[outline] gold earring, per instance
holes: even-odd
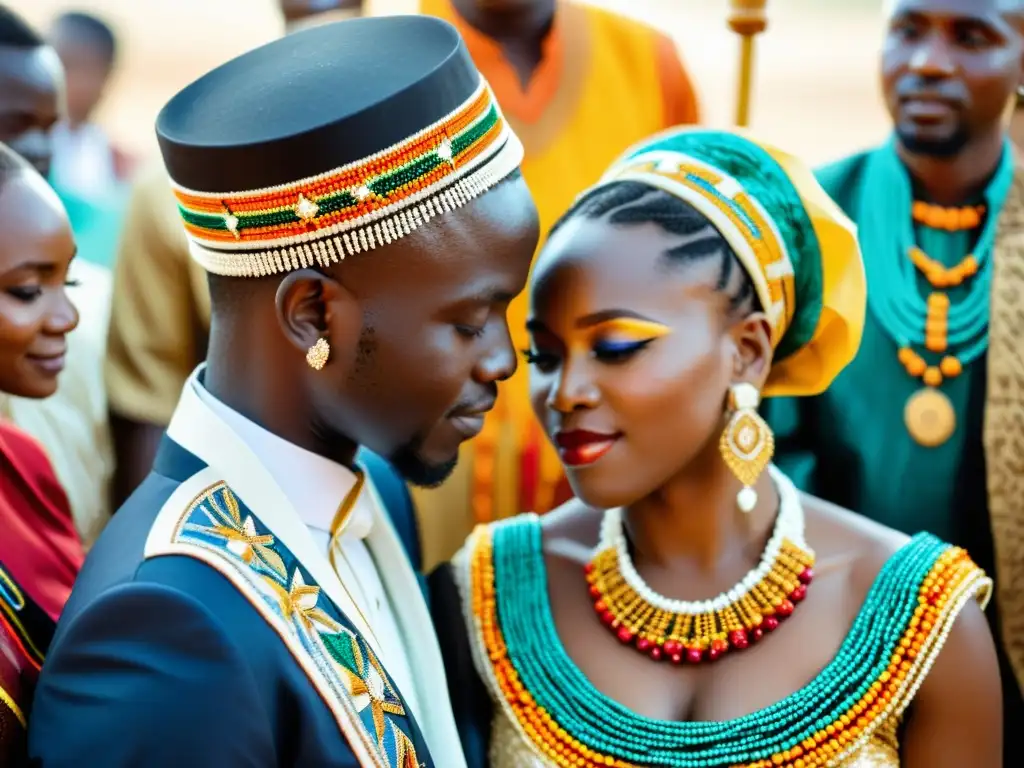
[[[751,512],[757,503],[757,494],[752,487],[771,460],[774,452],[774,437],[769,426],[756,411],[760,400],[760,392],[748,382],[732,385],[729,394],[729,406],[732,413],[720,439],[720,451],[726,464],[730,470],[744,486],[737,496],[737,505],[745,513]]]
[[[330,348],[329,344],[325,338],[321,337],[308,350],[306,356],[307,364],[314,370],[319,371],[323,369],[328,360],[330,353]]]

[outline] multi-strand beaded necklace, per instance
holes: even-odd
[[[951,400],[940,388],[944,381],[955,378],[987,349],[989,300],[997,219],[1013,177],[1012,151],[1005,147],[1003,157],[984,194],[984,203],[960,208],[945,208],[914,200],[909,177],[898,156],[893,142],[871,155],[863,183],[878,194],[866,194],[857,215],[863,255],[869,283],[869,305],[877,321],[896,344],[898,360],[911,377],[921,380],[924,386],[908,399],[904,414],[907,430],[919,444],[932,447],[945,443],[955,431],[956,415]]]
[[[597,553],[585,568],[594,608],[601,622],[617,635],[619,640],[656,660],[666,659],[674,663],[714,661],[730,650],[743,650],[779,626],[779,622],[790,616],[806,595],[807,586],[813,578],[814,554],[804,540],[804,515],[797,491],[784,475],[774,470],[772,474],[779,492],[780,506],[774,529],[758,565],[731,589],[710,600],[692,602],[667,598],[657,593],[645,583],[632,562],[621,508],[605,512]]]
[[[539,519],[533,515],[478,529],[465,556],[457,559],[466,593],[475,663],[497,704],[540,765],[582,768],[799,768],[842,764],[901,716],[928,673],[962,607],[971,599],[986,600],[992,584],[964,553],[924,533],[885,562],[847,636],[832,661],[807,685],[771,706],[732,720],[681,722],[652,719],[635,714],[597,690],[566,652],[555,626],[551,610]]]

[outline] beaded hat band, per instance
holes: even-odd
[[[240,277],[263,276],[316,265],[324,266],[398,240],[434,217],[466,205],[515,171],[523,159],[523,147],[506,123],[488,86],[482,79],[477,89],[461,106],[404,141],[358,161],[300,181],[258,190],[216,193],[198,192],[174,185],[180,213],[191,243],[192,256],[206,269],[215,274]]]
[[[762,307],[766,310],[772,325],[774,343],[778,344],[789,326],[796,308],[794,270],[785,241],[772,218],[756,198],[749,194],[738,180],[694,157],[673,151],[654,150],[636,155],[615,166],[602,178],[600,185],[624,181],[635,181],[655,187],[683,200],[705,216],[720,233],[735,253],[752,281]]]

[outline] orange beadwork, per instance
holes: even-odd
[[[940,354],[948,351],[948,314],[950,306],[949,296],[940,290],[961,285],[964,281],[978,273],[979,265],[974,255],[968,255],[958,264],[952,267],[946,267],[926,254],[920,248],[910,247],[908,254],[912,262],[936,290],[928,296],[925,323],[925,347],[929,352]],[[954,378],[962,373],[963,365],[954,355],[946,355],[937,366],[929,364],[911,348],[905,347],[899,350],[898,359],[911,377],[922,379],[927,386],[939,387],[945,379]]]
[[[948,311],[950,303],[947,295],[940,293],[932,293],[928,299],[925,325],[926,347],[931,352],[940,353],[946,351],[948,344],[947,336],[948,328]]]
[[[491,93],[485,87],[475,99],[458,113],[431,131],[398,146],[386,154],[323,176],[309,183],[299,182],[266,192],[215,195],[175,190],[177,201],[187,209],[216,214],[222,213],[225,202],[229,203],[234,214],[251,214],[293,206],[300,191],[308,197],[322,197],[334,191],[355,187],[366,179],[381,175],[435,149],[446,138],[457,134],[483,115],[492,105]]]
[[[975,257],[969,253],[960,263],[952,267],[946,267],[926,254],[919,248],[914,246],[909,249],[909,255],[912,261],[934,288],[946,288],[959,286],[967,279],[977,274],[979,266]]]
[[[985,577],[962,549],[949,547],[937,560],[919,590],[916,608],[887,666],[856,704],[836,717],[832,723],[801,742],[775,754],[770,758],[736,765],[731,768],[803,768],[833,764],[859,750],[888,719],[901,716],[933,660],[964,595],[978,590]],[[570,734],[526,690],[505,645],[497,609],[490,531],[479,529],[470,556],[470,604],[485,651],[506,709],[535,747],[555,765],[565,768],[641,768],[588,747]]]
[[[981,205],[958,208],[948,208],[921,201],[914,201],[912,208],[912,216],[914,221],[934,229],[939,229],[947,231],[958,231],[974,229],[980,225],[985,212],[985,206]]]
[[[523,685],[515,668],[508,656],[497,615],[491,540],[485,532],[480,536],[470,561],[471,595],[471,608],[480,628],[484,644],[488,651],[495,679],[508,705],[512,708],[520,725],[534,744],[559,766],[587,768],[641,768],[636,765],[601,755],[570,736],[543,707],[538,706]]]
[[[962,373],[962,364],[955,356],[949,355],[945,356],[937,366],[929,366],[924,359],[909,347],[903,347],[897,353],[898,359],[912,378],[921,378],[927,386],[937,387],[941,385],[944,380],[954,378]]]
[[[192,237],[212,243],[275,241],[296,237],[313,230],[321,230],[346,222],[355,221],[416,195],[455,173],[493,145],[505,129],[504,120],[498,115],[492,126],[456,155],[452,155],[452,139],[488,115],[494,106],[490,92],[484,87],[478,96],[455,115],[432,129],[383,154],[318,177],[271,189],[240,193],[206,194],[175,189],[175,193],[182,210],[192,215],[204,214],[222,218],[228,226],[224,229],[211,228],[185,219],[185,229]],[[451,158],[428,172],[416,176],[382,197],[375,194],[368,185],[434,152]],[[358,203],[319,215],[317,202],[344,193],[350,194]],[[270,217],[271,224],[239,227],[239,221],[261,216]],[[275,220],[279,214],[293,212],[299,221]]]

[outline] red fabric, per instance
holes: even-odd
[[[37,604],[56,622],[84,560],[83,547],[74,526],[68,500],[41,445],[32,438],[9,424],[0,422],[0,560],[12,576]]]

